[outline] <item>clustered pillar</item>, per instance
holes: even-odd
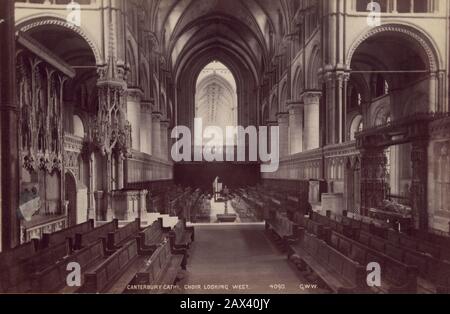
[[[162,114],[159,112],[153,112],[152,117],[152,148],[153,156],[157,158],[161,158],[161,129],[160,125]]]
[[[151,102],[145,101],[141,103],[141,127],[140,131],[141,143],[141,152],[151,155],[152,153],[152,106]]]
[[[278,123],[279,129],[279,147],[280,157],[285,157],[288,155],[289,151],[289,114],[284,112],[277,114]]]
[[[306,92],[303,98],[304,104],[304,150],[309,150],[319,148],[320,128],[319,111],[319,105],[321,94],[320,92]]]
[[[0,3],[0,18],[3,22],[0,25],[0,37],[2,40],[0,47],[0,67],[1,71],[0,80],[0,88],[1,130],[1,171],[1,223],[2,241],[1,249],[7,249],[12,248],[18,245],[20,241],[20,226],[17,211],[19,204],[19,155],[18,138],[17,133],[19,128],[18,123],[19,108],[16,100],[15,55],[15,46],[14,1],[10,0],[2,0]]]
[[[165,120],[164,120],[160,122],[160,126],[161,144],[161,158],[165,160],[168,160],[168,135],[169,121]]]
[[[299,153],[303,151],[303,104],[299,102],[291,102],[288,104],[289,116],[289,136],[290,150],[290,154],[295,154]]]

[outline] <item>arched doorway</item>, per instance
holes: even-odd
[[[359,97],[364,126],[364,130],[356,135],[357,141],[361,154],[361,212],[376,218],[396,221],[392,215],[382,213],[389,207],[394,207],[406,217],[401,229],[405,231],[411,227],[424,230],[428,228],[427,174],[424,170],[427,166],[427,146],[422,139],[428,132],[427,124],[432,116],[429,112],[439,111],[442,104],[438,71],[439,61],[432,44],[420,31],[408,26],[391,24],[374,28],[355,43],[348,56],[351,61],[351,82],[358,82],[369,90],[366,97]],[[364,88],[360,88],[359,93],[363,92]],[[374,129],[378,135],[373,136]]]
[[[69,226],[73,226],[73,225],[77,224],[77,203],[76,205],[77,197],[77,189],[76,180],[73,175],[69,172],[66,172],[65,177],[65,196],[66,212]]]

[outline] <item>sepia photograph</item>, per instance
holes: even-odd
[[[7,0],[0,0],[0,294],[91,294],[174,295],[182,299],[174,305],[181,310],[249,309],[263,311],[274,307],[271,295],[405,294],[409,295],[450,294],[450,1],[444,0]],[[202,299],[202,295],[226,295],[221,301]]]

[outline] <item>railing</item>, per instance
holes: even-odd
[[[368,128],[365,128],[361,131],[355,133],[355,137],[357,138],[363,135],[379,134],[381,131],[385,131],[390,130],[407,125],[411,125],[417,123],[429,121],[432,121],[450,116],[450,112],[419,112],[414,114],[397,119],[383,124]]]
[[[53,233],[66,228],[67,224],[67,217],[63,216],[55,216],[54,219],[50,219],[38,224],[30,226],[26,226],[22,225],[21,228],[21,242],[24,243],[29,241],[32,239],[41,239],[44,233]]]
[[[127,175],[127,183],[130,184],[160,180],[169,180],[173,178],[173,163],[170,161],[159,159],[142,153],[136,152],[132,152],[133,157],[126,160],[127,168],[126,177]]]

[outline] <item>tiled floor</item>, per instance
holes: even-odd
[[[299,285],[312,284],[300,276],[288,262],[285,255],[274,246],[266,234],[263,224],[237,224],[235,225],[207,225],[195,226],[195,240],[191,247],[186,276],[179,284],[184,293],[308,293],[321,293],[321,289],[313,288],[301,289]]]

